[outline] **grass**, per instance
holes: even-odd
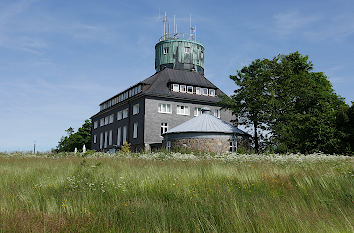
[[[98,153],[83,158],[70,154],[60,155],[43,154],[39,157],[25,154],[0,154],[0,232],[353,232],[354,212],[353,158],[341,156],[312,155],[308,156],[294,155],[228,155],[215,157],[186,155],[177,153],[131,154],[123,154],[113,155]]]

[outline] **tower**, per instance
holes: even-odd
[[[155,46],[155,69],[157,73],[167,67],[173,69],[194,71],[204,75],[204,47],[202,43],[196,41],[196,27],[192,27],[190,22],[190,34],[188,38],[185,38],[185,33],[177,33],[177,26],[174,22],[174,32],[170,34],[168,20],[166,14],[163,19],[164,27],[164,33]]]

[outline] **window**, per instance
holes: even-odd
[[[113,123],[114,115],[115,114],[111,114],[109,117],[109,124]]]
[[[180,85],[180,92],[186,92],[186,85]]]
[[[140,93],[141,91],[141,86],[140,84],[137,88],[137,93]]]
[[[107,125],[109,121],[109,116],[106,116],[104,120],[104,125]]]
[[[112,130],[109,131],[109,136],[108,145],[112,145]]]
[[[101,127],[104,126],[104,118],[101,118],[100,121],[100,125]]]
[[[123,145],[126,141],[127,143],[127,126],[124,126],[123,129]]]
[[[137,138],[138,134],[138,123],[137,122],[133,124],[133,138]]]
[[[190,47],[185,47],[184,50],[185,53],[188,54],[189,54],[191,50]]]
[[[108,138],[108,131],[105,132],[104,141],[104,148],[107,148]]]
[[[127,118],[128,116],[128,109],[129,108],[123,110],[123,119]]]
[[[201,51],[201,59],[205,58],[204,57],[204,51]]]
[[[202,91],[203,91],[202,94],[204,95],[208,95],[208,88],[203,88]]]
[[[94,124],[94,128],[95,130],[98,126],[98,121],[95,121]]]
[[[120,146],[121,144],[121,127],[118,128],[117,137],[117,145]]]
[[[195,107],[194,110],[194,116],[198,116],[202,114],[201,109],[203,109],[199,107]]]
[[[179,92],[179,84],[173,84],[172,89],[174,92]]]
[[[177,114],[182,115],[190,115],[189,107],[187,106],[183,106],[177,105]]]
[[[220,118],[220,110],[219,109],[215,109],[214,112],[214,116],[218,118]]]
[[[200,87],[196,87],[196,93],[197,95],[201,95],[201,88]]]
[[[209,95],[211,96],[215,96],[215,90],[213,89],[209,89]]]
[[[166,144],[166,149],[169,150],[170,150],[171,146],[171,141],[167,141]]]
[[[118,111],[117,116],[117,120],[121,120],[123,115],[122,116],[122,111]]]
[[[161,135],[167,132],[168,128],[168,123],[161,123],[161,132],[160,130]]]
[[[139,104],[135,104],[134,106],[133,104],[133,115],[135,115],[139,113]]]
[[[229,150],[231,152],[236,152],[237,148],[237,142],[235,141],[230,141],[230,145]]]
[[[158,104],[158,112],[161,113],[172,113],[171,104],[160,104],[162,103]]]
[[[187,92],[191,94],[193,94],[193,87],[191,86],[187,86]]]
[[[100,133],[100,147],[98,148],[102,149],[103,147],[103,133]]]
[[[95,135],[97,134],[93,135],[93,143],[97,143],[97,135]]]
[[[169,47],[165,47],[163,51],[164,54],[168,54],[169,52]]]

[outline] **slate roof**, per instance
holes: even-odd
[[[165,69],[140,82],[140,83],[149,85],[149,88],[144,91],[143,90],[143,94],[152,96],[191,100],[210,102],[216,103],[220,100],[218,97],[198,95],[194,94],[175,92],[171,91],[168,84],[172,84],[172,83],[189,85],[214,89],[216,90],[216,95],[223,95],[225,94],[221,91],[212,83],[202,75],[196,72],[183,70],[177,70],[166,68]]]
[[[222,133],[231,134],[248,135],[247,133],[224,121],[212,115],[205,113],[204,113],[185,122],[167,131],[165,134],[184,133],[188,133],[192,132],[197,133]]]

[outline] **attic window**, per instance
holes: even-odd
[[[209,95],[211,96],[215,96],[215,90],[213,89],[209,89]]]
[[[203,88],[203,90],[202,94],[204,95],[208,95],[208,88]]]
[[[168,54],[169,52],[169,47],[165,47],[163,51],[164,54]]]
[[[186,90],[186,85],[180,85],[180,92],[184,92],[185,94]]]
[[[201,95],[201,88],[200,87],[196,87],[196,93],[197,95]]]
[[[192,86],[188,86],[187,88],[187,92],[191,94],[193,94],[193,87]]]
[[[174,92],[179,92],[179,84],[173,84],[172,89]]]

